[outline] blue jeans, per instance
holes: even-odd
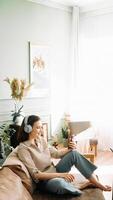
[[[93,164],[90,162],[83,156],[78,152],[76,150],[72,150],[63,157],[56,166],[56,171],[60,173],[67,172],[69,172],[70,171],[72,166],[74,165],[81,173],[83,175],[88,179],[92,174],[97,167]],[[61,178],[55,178],[45,181],[43,181],[39,182],[40,187],[39,188],[43,189],[51,193],[58,194],[72,194],[76,196],[76,195],[80,195],[82,192],[78,189],[74,187],[71,183],[66,181],[65,179]]]

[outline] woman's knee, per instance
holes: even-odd
[[[73,150],[69,152],[69,156],[75,160],[80,156],[82,155],[78,152],[79,151]]]
[[[66,181],[64,179],[60,178],[56,178],[49,180],[46,186],[46,188],[49,192],[59,194],[64,194],[65,192],[65,187]]]
[[[64,184],[65,180],[61,178],[53,178],[55,179],[50,179],[47,184],[47,186],[51,187],[51,188],[55,186],[55,187],[59,187],[60,188],[64,186]]]

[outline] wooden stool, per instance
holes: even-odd
[[[94,163],[95,156],[94,153],[84,153],[83,155],[87,158],[93,163]]]
[[[97,155],[97,150],[98,140],[96,139],[90,139],[89,142],[90,146],[90,150],[93,151],[94,149],[94,153],[96,157]]]

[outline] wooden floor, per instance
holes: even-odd
[[[98,173],[99,178],[102,183],[111,185],[112,187],[113,179],[113,152],[109,151],[105,151],[101,152],[98,152],[98,154],[96,158],[95,159],[95,163],[98,167],[98,169],[96,171],[97,175]],[[105,200],[113,200],[112,197],[113,199],[112,195],[112,192],[103,192],[105,197]]]
[[[113,165],[113,152],[109,151],[100,151],[95,159],[95,163],[98,165]]]

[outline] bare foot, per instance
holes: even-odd
[[[104,191],[111,191],[111,186],[106,185],[102,185],[99,181],[97,184],[95,184],[96,187]]]
[[[94,174],[93,173],[89,179],[90,182],[94,185],[96,185],[94,186],[104,191],[111,191],[111,186],[101,184],[99,181],[98,176]]]
[[[104,185],[99,184],[98,186],[94,184],[89,181],[82,183],[79,187],[79,189],[84,190],[82,189],[89,188],[99,188],[104,191],[111,191],[111,187],[112,186]]]
[[[82,190],[86,188],[92,188],[90,187],[94,188],[96,186],[89,181],[85,181],[79,184],[79,189]]]
[[[111,191],[111,186],[106,185],[102,187],[102,190],[105,191]],[[101,189],[101,188],[100,187],[100,189]]]

